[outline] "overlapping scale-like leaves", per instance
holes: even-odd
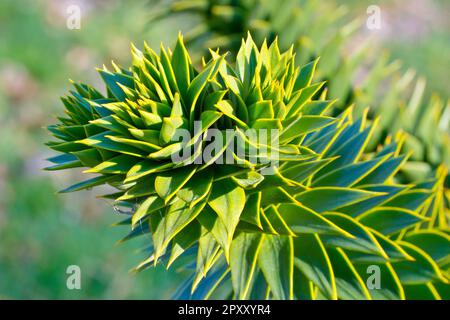
[[[250,30],[258,45],[266,38],[272,41],[278,36],[280,48],[284,50],[294,45],[297,63],[302,64],[310,61],[312,57],[320,57],[320,68],[317,73],[318,78],[328,80],[329,96],[340,98],[335,105],[341,109],[353,104],[354,115],[359,117],[367,106],[371,106],[369,118],[381,116],[382,120],[376,129],[369,144],[369,149],[373,149],[385,139],[386,135],[393,134],[400,130],[407,133],[403,147],[405,152],[413,151],[412,155],[397,173],[397,177],[406,183],[420,181],[435,174],[439,165],[443,164],[450,169],[450,101],[435,94],[427,101],[426,79],[417,76],[414,70],[403,71],[400,61],[394,61],[386,54],[373,54],[373,39],[367,38],[356,45],[353,40],[364,21],[350,16],[347,6],[321,1],[282,0],[276,1],[254,0],[171,0],[156,2],[152,8],[151,21],[155,24],[162,19],[170,18],[172,23],[178,21],[173,17],[180,17],[180,21],[184,20],[187,14],[192,15],[198,22],[197,26],[189,30],[186,36],[191,50],[196,57],[201,56],[209,48],[219,47],[236,54],[240,46],[240,39]],[[450,176],[446,175],[445,208],[450,216]]]
[[[167,267],[178,263],[188,272],[188,278],[174,297],[180,298],[293,299],[360,299],[449,298],[450,237],[442,189],[445,168],[435,179],[419,184],[400,185],[393,178],[408,158],[400,153],[405,136],[400,134],[391,138],[375,152],[366,153],[367,146],[379,120],[369,121],[365,112],[360,119],[353,119],[351,107],[337,117],[329,116],[333,101],[327,100],[324,83],[312,83],[316,62],[297,68],[293,51],[280,52],[276,41],[269,46],[265,43],[258,49],[250,37],[243,42],[234,63],[229,63],[225,54],[211,51],[211,58],[198,69],[194,66],[180,36],[173,51],[161,47],[159,55],[146,45],[143,52],[132,47],[133,65],[129,70],[114,65],[114,71],[99,70],[106,85],[106,95],[84,84],[74,84],[75,90],[63,99],[67,114],[60,118],[60,123],[48,128],[58,140],[47,144],[63,154],[49,159],[54,164],[49,170],[83,167],[97,176],[67,188],[63,192],[75,191],[109,183],[116,191],[105,196],[133,209],[129,218],[120,223],[132,229],[123,241],[148,233],[152,240],[147,249],[149,256],[137,267],[136,272],[163,262]],[[371,269],[379,273],[381,280],[380,287],[367,285]],[[257,133],[271,132],[270,138],[249,139],[245,133],[252,129]],[[210,137],[211,129],[223,132],[218,142]],[[179,132],[189,132],[189,139],[180,139]],[[188,154],[176,162],[174,155]],[[205,153],[211,156],[205,161]]]

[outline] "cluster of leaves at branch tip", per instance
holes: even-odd
[[[62,154],[48,159],[55,164],[47,170],[56,170],[83,167],[97,176],[67,188],[63,192],[77,191],[105,184],[115,187],[115,192],[104,196],[122,206],[137,207],[130,217],[119,223],[132,229],[123,241],[148,233],[148,257],[134,269],[140,271],[161,263],[170,268],[174,263],[189,275],[174,297],[179,298],[296,299],[362,299],[449,298],[450,235],[443,205],[442,186],[445,173],[443,167],[437,178],[414,184],[401,185],[393,178],[408,158],[400,152],[405,135],[398,135],[375,151],[365,152],[379,121],[368,121],[367,110],[358,118],[353,117],[351,106],[335,117],[332,111],[334,100],[328,100],[325,82],[313,82],[318,59],[297,67],[293,48],[281,53],[276,40],[269,44],[265,40],[259,48],[249,35],[233,60],[218,51],[210,51],[210,60],[203,59],[200,68],[195,67],[180,35],[173,51],[161,46],[159,54],[145,44],[143,52],[132,46],[132,66],[127,69],[113,64],[113,70],[98,70],[106,86],[106,95],[84,83],[73,83],[75,89],[62,99],[66,114],[48,128],[56,139],[47,145]],[[194,121],[201,121],[203,132],[193,136],[192,143],[205,148],[210,144],[205,133],[208,128],[223,130],[234,129],[237,135],[247,129],[278,129],[278,164],[269,175],[261,174],[266,165],[243,160],[233,164],[195,163],[197,154],[178,164],[170,160],[186,146],[172,139],[179,128],[193,130]],[[378,265],[381,273],[381,288],[368,290],[365,280],[368,265]],[[217,158],[224,152],[223,148],[217,151]]]

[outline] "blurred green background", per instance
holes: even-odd
[[[55,192],[83,178],[79,171],[50,173],[40,170],[47,165],[45,159],[54,154],[43,145],[50,137],[43,128],[54,122],[54,117],[62,113],[62,106],[58,98],[70,88],[69,78],[99,86],[100,80],[94,69],[112,60],[127,66],[129,59],[129,41],[135,42],[138,47],[145,41],[157,49],[161,40],[171,45],[179,29],[189,28],[194,22],[185,16],[181,19],[167,21],[156,26],[147,23],[153,6],[150,0],[121,1],[117,0],[1,0],[0,5],[0,298],[23,299],[76,299],[83,298],[106,299],[158,299],[169,298],[182,277],[173,271],[167,272],[159,267],[136,275],[128,273],[144,256],[134,252],[146,242],[145,238],[115,247],[115,242],[128,232],[120,227],[111,228],[111,224],[121,219],[107,201],[95,199],[103,192],[99,190],[60,195]],[[448,95],[450,56],[450,4],[448,0],[378,1],[335,0],[340,4],[348,4],[353,16],[365,19],[367,6],[371,4],[379,5],[382,11],[383,28],[372,35],[382,48],[390,49],[393,58],[403,59],[405,67],[412,67],[428,78],[428,90]],[[70,265],[79,265],[82,273],[82,290],[68,290],[66,286],[66,268]],[[81,30],[69,30],[66,25],[69,5],[78,5],[82,10]],[[362,30],[359,36],[365,36],[367,31]]]

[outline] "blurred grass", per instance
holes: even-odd
[[[120,299],[129,298],[146,299],[169,298],[181,277],[173,272],[167,272],[159,268],[133,276],[127,272],[142,258],[143,254],[135,254],[134,250],[145,243],[145,238],[115,247],[115,242],[127,233],[122,228],[109,228],[110,224],[119,220],[110,205],[95,198],[96,191],[58,196],[55,192],[82,178],[79,172],[48,173],[41,170],[46,164],[44,159],[52,154],[43,144],[49,137],[43,127],[54,122],[54,116],[62,113],[58,97],[69,89],[68,77],[98,86],[100,82],[94,68],[112,59],[125,65],[129,62],[129,41],[141,46],[144,39],[156,48],[161,40],[171,44],[181,24],[193,21],[169,22],[156,28],[147,24],[148,12],[148,1],[72,0],[25,1],[3,0],[0,5],[0,104],[0,298],[27,299],[43,298],[56,299],[102,298]],[[417,69],[429,78],[429,88],[448,95],[449,39],[449,28],[436,28],[416,38],[405,38],[380,35],[383,46],[392,50],[392,57],[405,60],[404,64]],[[82,9],[82,30],[69,30],[66,26],[66,6],[78,3]],[[66,285],[66,268],[73,264],[80,266],[82,274],[82,290],[67,290]],[[377,1],[352,1],[340,1],[350,5],[355,15],[366,15],[365,10],[368,4],[376,4]],[[392,10],[392,1],[380,1],[382,9]],[[440,11],[448,10],[448,3],[436,2]]]
[[[125,235],[128,230],[108,226],[122,218],[115,215],[111,206],[95,198],[92,192],[57,196],[56,191],[82,178],[80,174],[68,173],[50,174],[41,170],[47,163],[43,160],[52,154],[43,144],[49,137],[43,127],[53,122],[53,116],[62,113],[58,97],[69,89],[68,77],[90,83],[100,83],[94,68],[111,59],[126,63],[129,57],[129,40],[138,43],[155,38],[154,33],[162,35],[161,30],[146,30],[145,1],[137,1],[131,5],[127,2],[115,1],[19,1],[7,0],[0,2],[0,138],[0,298],[26,299],[129,298],[143,298],[148,299],[169,298],[179,277],[172,272],[166,272],[160,268],[135,275],[129,274],[128,270],[135,266],[143,256],[132,252],[138,247],[145,244],[145,239],[118,246],[114,245],[116,241]],[[66,26],[66,7],[70,4],[79,4],[82,11],[82,21],[81,30],[69,30]],[[73,264],[80,266],[82,275],[82,290],[67,290],[66,285],[66,268]]]

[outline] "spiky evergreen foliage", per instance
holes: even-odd
[[[316,74],[317,78],[328,81],[329,97],[341,99],[334,105],[339,110],[353,104],[354,116],[360,117],[368,105],[370,107],[369,116],[372,119],[380,115],[383,120],[376,129],[368,148],[375,149],[386,137],[401,130],[406,132],[404,148],[404,152],[413,151],[409,162],[404,165],[399,173],[398,178],[405,182],[419,181],[436,174],[439,165],[444,163],[448,170],[450,166],[450,102],[433,95],[429,101],[425,101],[425,79],[415,77],[413,69],[403,73],[399,61],[392,61],[387,54],[373,54],[370,38],[362,41],[356,48],[349,51],[349,47],[355,47],[352,37],[358,28],[363,28],[362,21],[349,17],[347,8],[323,1],[295,0],[169,0],[154,2],[154,8],[158,8],[151,17],[152,22],[179,14],[191,14],[196,17],[197,25],[187,35],[189,46],[197,56],[202,56],[208,49],[217,47],[237,53],[240,46],[240,40],[250,31],[259,45],[266,38],[270,44],[277,37],[281,50],[288,50],[293,43],[298,65],[302,65],[320,56],[321,67]],[[450,177],[446,177],[446,203],[447,213],[450,217]]]
[[[194,67],[180,36],[173,52],[162,47],[159,56],[147,46],[143,53],[133,47],[133,66],[128,70],[114,65],[114,71],[99,70],[107,89],[106,97],[86,84],[75,84],[75,91],[63,99],[67,115],[49,129],[59,141],[48,143],[51,148],[64,154],[49,160],[55,163],[49,170],[84,167],[98,176],[68,188],[64,192],[84,189],[103,184],[113,185],[118,191],[107,196],[130,207],[138,205],[132,216],[120,223],[132,228],[124,240],[150,233],[152,240],[147,249],[149,257],[136,267],[137,271],[162,263],[168,267],[177,262],[190,274],[186,283],[180,287],[177,298],[360,299],[449,298],[450,235],[443,206],[441,177],[418,184],[403,185],[396,183],[393,177],[407,159],[399,152],[405,136],[401,134],[374,153],[364,152],[379,121],[368,121],[366,114],[354,121],[351,107],[337,117],[327,115],[332,102],[317,93],[325,83],[312,83],[316,61],[297,68],[293,50],[280,53],[276,41],[269,48],[265,41],[259,50],[250,37],[241,46],[234,63],[229,63],[221,53],[211,51],[211,59],[198,70]],[[272,142],[278,139],[279,162],[264,174],[268,161],[242,161],[238,164],[194,163],[198,153],[181,163],[171,162],[171,155],[196,143],[202,152],[212,145],[207,133],[207,128],[234,129],[235,138],[247,129],[279,128],[277,139],[258,141],[256,147],[263,150],[259,157],[271,157]],[[374,264],[381,272],[381,288],[370,291],[366,285],[367,267]],[[191,130],[193,139],[184,144],[172,140],[180,127]],[[199,134],[192,129],[196,120],[203,124]],[[214,154],[217,158],[226,151],[223,147]]]

